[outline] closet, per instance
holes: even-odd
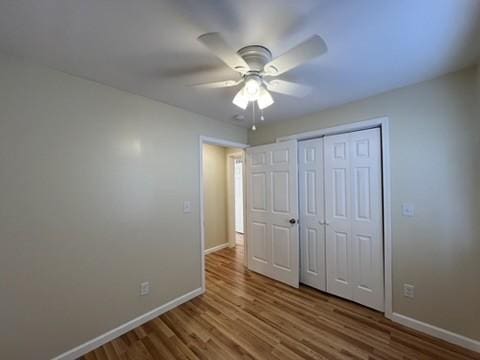
[[[383,240],[381,175],[381,149],[380,130],[375,128],[367,130],[328,136],[321,138],[299,142],[299,190],[300,262],[301,266],[300,281],[310,286],[359,303],[378,310],[384,310]]]
[[[247,199],[247,256],[249,269],[295,287],[302,283],[381,311],[384,309],[384,292],[382,200],[381,137],[379,128],[332,135],[299,142],[296,139],[247,148],[246,161]]]

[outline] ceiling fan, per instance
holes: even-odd
[[[250,102],[257,102],[259,109],[263,109],[275,103],[270,92],[274,92],[301,98],[305,96],[312,90],[308,86],[279,79],[268,80],[274,78],[327,52],[327,46],[324,40],[318,35],[313,36],[273,60],[270,50],[264,46],[254,45],[244,47],[235,52],[222,37],[218,32],[204,34],[198,37],[198,41],[204,45],[229,67],[241,74],[241,78],[237,80],[229,80],[197,84],[192,86],[206,88],[217,88],[232,87],[244,84],[233,99],[233,104],[245,110]]]

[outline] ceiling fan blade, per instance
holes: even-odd
[[[328,49],[324,40],[319,35],[315,35],[291,49],[265,65],[264,70],[266,75],[274,76],[282,74],[325,53],[326,53]]]
[[[296,83],[278,79],[273,80],[265,83],[269,91],[280,93],[286,95],[292,96],[300,98],[304,97],[310,93],[312,89],[308,86]]]
[[[232,69],[241,73],[245,73],[249,71],[249,66],[244,59],[233,50],[226,42],[218,32],[204,34],[198,37],[198,40],[217,56],[220,59]]]
[[[200,88],[220,88],[233,87],[241,83],[242,79],[238,80],[229,80],[213,82],[194,84],[190,85],[193,87]]]

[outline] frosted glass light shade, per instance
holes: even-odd
[[[245,91],[243,87],[236,95],[233,100],[232,103],[244,110],[247,108],[249,100],[248,99],[244,92]]]
[[[274,103],[274,100],[271,95],[266,89],[262,87],[260,90],[260,94],[257,100],[257,101],[259,108],[263,110]]]

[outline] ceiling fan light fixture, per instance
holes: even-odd
[[[260,121],[264,121],[263,110],[273,104],[274,100],[270,92],[293,96],[300,98],[306,96],[311,89],[307,86],[284,80],[274,80],[270,82],[266,81],[265,77],[276,77],[318,57],[326,53],[328,49],[324,40],[318,35],[314,35],[272,60],[272,55],[269,49],[258,45],[245,46],[237,51],[233,50],[218,32],[202,34],[197,39],[207,48],[230,68],[239,73],[242,77],[237,80],[218,81],[193,85],[197,87],[210,88],[219,88],[232,87],[242,84],[241,90],[237,93],[231,102],[245,111],[252,101],[252,115],[253,123],[252,130],[256,130],[255,121],[255,108],[260,108]]]
[[[247,108],[249,101],[248,97],[245,94],[245,88],[242,88],[236,95],[233,100],[233,104],[244,110]]]
[[[257,100],[258,106],[261,110],[262,110],[268,107],[274,103],[274,100],[270,93],[264,88],[262,86],[259,92],[260,92],[260,94]]]
[[[254,75],[255,76],[250,76],[246,79],[244,88],[245,94],[248,97],[249,101],[254,101],[258,99],[262,85],[262,81],[261,80],[258,76]]]

